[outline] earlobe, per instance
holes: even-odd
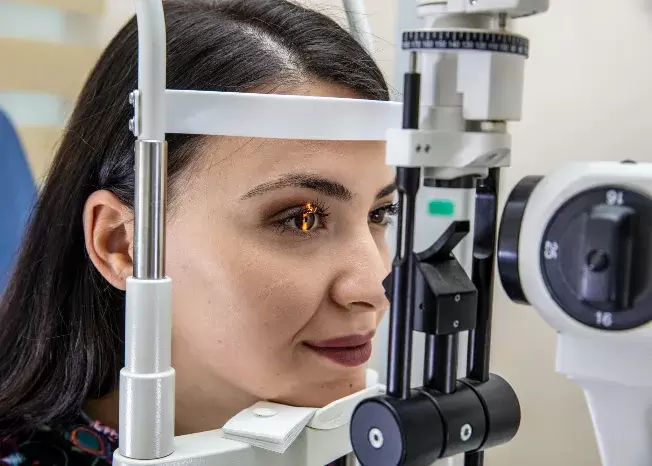
[[[85,244],[89,257],[97,269],[108,282],[115,287],[122,290],[126,289],[126,278],[132,274],[133,268],[133,212],[126,206],[112,193],[106,190],[101,190],[93,193],[89,196],[84,206],[83,221]]]

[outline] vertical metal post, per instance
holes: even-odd
[[[415,272],[415,259],[413,250],[416,195],[420,184],[420,168],[398,167],[396,180],[399,193],[399,221],[397,237],[397,250],[393,265],[393,297],[390,312],[390,324],[387,383],[389,395],[404,399],[409,398],[410,388],[411,356],[414,298],[415,290],[414,276]],[[403,129],[418,129],[420,84],[420,75],[417,71],[417,55],[413,52],[410,58],[410,71],[405,74]]]
[[[500,174],[500,169],[492,168],[488,177],[479,181],[477,185],[472,280],[478,291],[478,306],[476,328],[470,332],[468,351],[468,378],[485,383],[489,378],[492,309],[494,278],[494,262],[497,226],[497,199]],[[484,462],[484,452],[465,454],[465,466],[482,466]]]
[[[162,279],[165,275],[165,210],[167,195],[167,141],[149,141],[137,140],[135,154],[135,215],[134,238],[134,277],[140,279]]]
[[[138,28],[138,91],[133,94],[132,101],[139,110],[132,121],[134,133],[139,137],[135,144],[134,257],[133,277],[127,277],[125,320],[125,367],[120,371],[119,420],[119,448],[115,455],[142,460],[152,460],[170,455],[174,450],[175,371],[171,366],[171,279],[165,276],[165,216],[167,192],[167,145],[165,137],[166,30],[162,0],[135,0]]]

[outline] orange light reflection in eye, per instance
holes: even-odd
[[[317,211],[316,210],[312,205],[311,203],[307,203],[304,207],[304,211],[302,214],[302,221],[301,230],[303,231],[307,231],[309,230],[308,219],[308,215],[313,214]]]

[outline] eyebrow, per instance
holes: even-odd
[[[249,191],[241,197],[241,200],[246,200],[259,195],[272,191],[290,187],[304,188],[314,190],[331,197],[344,201],[349,201],[353,198],[353,194],[350,190],[340,183],[317,175],[309,174],[299,173],[297,174],[286,174],[281,176],[276,180],[260,184]],[[396,189],[395,183],[391,183],[380,190],[376,196],[376,200],[393,193]]]
[[[397,189],[397,186],[395,182],[393,182],[383,188],[378,192],[376,196],[376,200],[380,199],[394,193]]]

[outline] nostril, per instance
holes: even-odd
[[[360,307],[365,308],[371,310],[375,309],[375,307],[373,304],[363,301],[355,301],[357,302],[353,302],[349,305],[352,307]]]

